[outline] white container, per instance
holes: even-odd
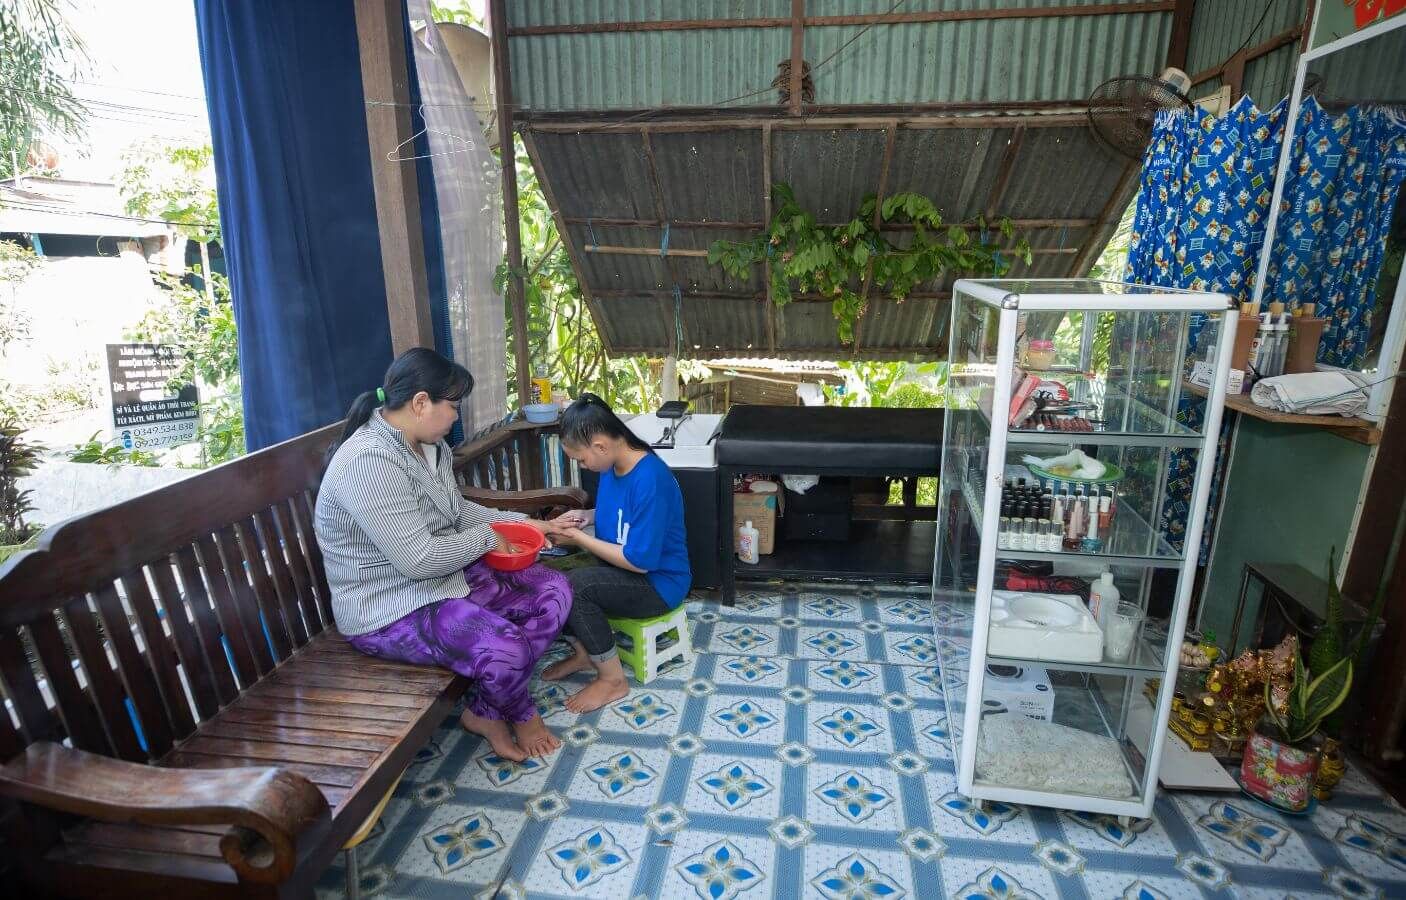
[[[742,563],[757,564],[760,558],[759,549],[759,533],[750,520],[738,528],[738,557]]]
[[[1091,585],[1089,607],[1090,611],[1101,628],[1105,626],[1108,613],[1115,609],[1120,600],[1120,593],[1114,584],[1111,572],[1105,569],[1098,580]]]

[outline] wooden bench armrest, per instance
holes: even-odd
[[[292,875],[298,858],[297,843],[310,830],[313,840],[330,825],[330,810],[322,793],[307,779],[291,771],[270,767],[199,770],[150,766],[118,760],[48,742],[36,742],[0,769],[0,794],[37,806],[107,822],[152,825],[231,825],[219,844],[223,857],[243,880],[262,883],[280,883]]]
[[[469,486],[463,486],[460,490],[465,498],[485,506],[502,510],[531,513],[556,507],[571,509],[584,508],[589,498],[583,489],[575,487],[562,487],[515,491],[500,491]]]

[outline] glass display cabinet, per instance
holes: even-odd
[[[953,291],[950,363],[933,587],[934,621],[951,742],[961,791],[974,800],[993,800],[1135,817],[1150,815],[1209,490],[1236,320],[1225,295],[1084,280],[958,280]],[[1188,378],[1200,383],[1208,400],[1187,390]]]

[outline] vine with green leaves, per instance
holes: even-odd
[[[740,280],[749,280],[753,267],[770,262],[770,295],[776,306],[784,306],[798,295],[815,295],[830,299],[841,344],[853,344],[855,328],[872,294],[902,303],[917,287],[951,273],[995,278],[1005,274],[1016,258],[1030,264],[1030,246],[1024,237],[1017,238],[1008,217],[990,224],[990,230],[1014,244],[1004,247],[987,242],[988,224],[979,218],[973,225],[947,224],[931,199],[914,192],[895,193],[880,201],[877,195],[867,195],[852,220],[836,226],[823,225],[799,204],[790,185],[778,182],[772,185],[773,215],[766,228],[747,241],[715,241],[709,249],[707,260]],[[898,231],[885,232],[884,226],[911,226],[911,240],[902,244],[890,239]]]

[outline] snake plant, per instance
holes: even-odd
[[[1353,672],[1351,658],[1343,658],[1319,675],[1311,678],[1301,659],[1296,653],[1293,681],[1281,708],[1273,702],[1271,686],[1265,685],[1265,717],[1277,728],[1281,742],[1293,745],[1305,741],[1317,731],[1325,718],[1332,714],[1346,699],[1350,690]]]

